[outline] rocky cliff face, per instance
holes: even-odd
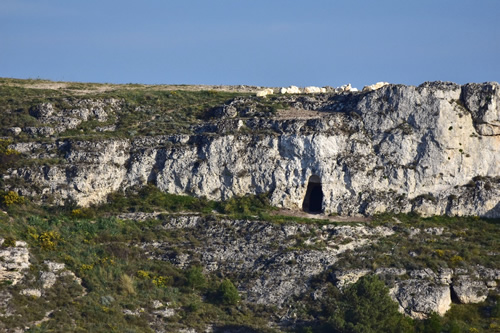
[[[40,163],[8,170],[3,176],[5,187],[36,198],[60,204],[69,198],[84,206],[105,201],[108,193],[152,183],[162,190],[171,193],[196,195],[218,200],[240,195],[269,192],[272,205],[293,209],[302,209],[310,177],[320,183],[323,196],[320,204],[324,212],[344,215],[373,214],[386,211],[399,212],[417,212],[424,215],[478,215],[488,217],[500,217],[500,86],[496,83],[458,85],[438,82],[417,86],[388,85],[370,92],[277,97],[273,102],[285,107],[270,117],[259,117],[254,108],[259,98],[237,98],[214,110],[212,117],[203,124],[192,127],[192,134],[142,137],[94,141],[56,140],[50,143],[15,143],[12,148],[34,159],[64,156],[62,163],[41,165]],[[58,128],[65,123],[76,123],[90,119],[105,120],[121,106],[118,100],[100,101],[94,110],[86,100],[74,105],[76,112],[59,112],[49,105],[34,106],[32,116],[59,122],[52,127]]]
[[[313,300],[322,300],[324,290],[331,281],[341,290],[368,274],[377,274],[391,286],[391,297],[400,305],[400,311],[414,318],[423,319],[433,312],[443,315],[450,309],[453,299],[462,304],[479,303],[485,300],[489,293],[494,294],[498,292],[499,269],[487,268],[479,265],[470,269],[458,268],[454,269],[441,267],[436,272],[429,268],[417,268],[413,269],[380,267],[376,269],[344,268],[337,261],[349,252],[362,253],[369,247],[389,237],[406,237],[403,230],[386,226],[340,225],[307,225],[290,224],[278,225],[266,222],[242,220],[219,220],[192,215],[172,218],[163,223],[163,229],[193,234],[196,242],[189,241],[182,244],[167,242],[144,243],[140,245],[150,258],[170,262],[181,268],[187,267],[194,262],[201,263],[205,270],[231,276],[237,276],[239,289],[247,301],[259,304],[270,304],[283,308],[292,308],[281,320],[292,320],[295,307],[294,302],[311,292]],[[331,272],[322,285],[311,288],[311,280],[326,272]],[[434,230],[426,229],[412,231],[426,233],[429,238]],[[120,217],[131,218],[138,215],[132,213]]]

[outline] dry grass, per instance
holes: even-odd
[[[242,85],[190,85],[168,84],[153,85],[147,84],[121,84],[99,83],[66,82],[35,79],[37,80],[25,80],[5,78],[0,78],[0,86],[20,87],[33,89],[48,90],[55,90],[69,92],[75,95],[83,95],[101,93],[117,90],[129,89],[130,90],[148,90],[153,89],[157,91],[174,91],[178,90],[189,91],[216,91],[235,92],[254,93],[263,87]]]

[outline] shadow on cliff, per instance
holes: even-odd
[[[500,222],[500,200],[495,206],[495,207],[488,211],[484,216],[484,217],[497,221],[499,224]]]

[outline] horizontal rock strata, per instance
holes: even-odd
[[[423,215],[478,215],[488,217],[500,217],[500,86],[496,83],[458,85],[436,82],[419,86],[387,85],[373,91],[351,93],[281,96],[275,101],[295,110],[296,117],[281,117],[279,112],[273,117],[250,117],[252,106],[258,97],[236,99],[221,108],[216,117],[192,128],[194,134],[118,139],[89,142],[67,140],[44,144],[36,143],[18,143],[11,147],[34,159],[63,155],[63,162],[53,165],[36,165],[12,169],[3,175],[7,189],[58,204],[70,199],[83,206],[104,202],[109,193],[152,183],[165,192],[201,196],[216,200],[227,199],[233,196],[268,192],[272,205],[294,209],[302,208],[309,181],[313,175],[321,184],[323,195],[320,205],[325,213],[336,213],[344,215],[373,214],[386,211],[401,212],[417,212]],[[74,112],[62,113],[45,104],[33,108],[32,114],[41,119],[85,119],[93,117],[98,120],[107,119],[106,110],[115,110],[120,107],[119,101],[109,100],[107,109],[102,103],[85,101]],[[313,111],[316,116],[300,117]]]

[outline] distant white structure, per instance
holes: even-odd
[[[296,86],[292,85],[288,87],[283,87],[278,91],[282,94],[302,94],[300,93],[310,94],[327,93],[327,88],[325,87],[309,86],[302,89]],[[354,88],[350,83],[334,89],[334,91],[338,93],[347,92],[356,92],[360,91],[356,88]],[[257,92],[257,96],[264,96],[268,95],[273,94],[273,89],[269,88]],[[381,83],[376,83],[379,84]],[[388,83],[383,83],[386,84]]]
[[[326,93],[326,88],[322,88],[313,86],[309,86],[304,88],[304,93],[309,94],[322,93]]]
[[[366,91],[373,91],[381,88],[386,85],[390,85],[389,84],[388,82],[377,82],[377,83],[370,85],[364,87],[363,89],[364,93]]]
[[[274,90],[271,88],[267,88],[259,91],[257,91],[256,96],[261,97],[265,97],[265,96],[274,94]]]
[[[283,94],[299,94],[301,93],[300,89],[296,86],[291,86],[287,88],[284,87],[280,89],[280,93]]]
[[[338,87],[334,90],[337,92],[348,92],[353,91],[353,89],[350,83],[346,85],[342,85],[341,87]],[[357,92],[357,90],[355,87],[354,90],[355,88]]]

